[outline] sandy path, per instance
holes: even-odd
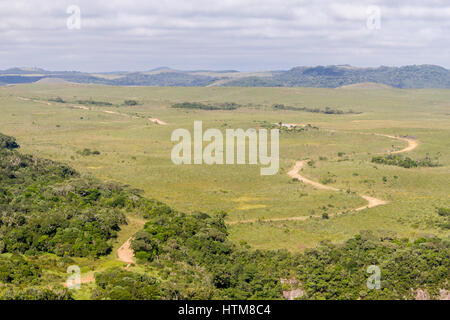
[[[324,190],[339,191],[339,189],[321,184],[319,183],[306,178],[300,175],[299,172],[305,165],[308,162],[305,160],[301,161],[297,161],[293,168],[286,174],[291,178],[295,178],[305,183],[305,184],[309,184],[313,186],[318,189]]]
[[[118,259],[123,262],[127,263],[127,270],[131,265],[131,264],[135,263],[134,256],[134,252],[131,247],[131,244],[132,238],[130,238],[118,249],[117,253],[118,255]]]
[[[131,116],[127,114],[114,111],[108,110],[100,110],[103,112],[109,114],[122,116],[127,117],[131,117],[136,119],[139,117],[133,116]],[[94,110],[86,106],[80,105],[73,105],[72,107],[85,110],[94,111],[100,111],[98,110]]]
[[[167,123],[159,119],[155,118],[149,118],[147,119],[154,123],[160,125],[167,125]]]
[[[318,189],[323,190],[340,191],[339,189],[329,186],[324,185],[318,182],[313,181],[304,177],[299,174],[299,171],[306,165],[307,161],[303,160],[304,161],[297,161],[294,166],[287,174],[290,178],[295,178]],[[376,135],[398,140],[406,141],[409,145],[403,149],[396,151],[390,153],[397,154],[411,151],[418,147],[418,143],[416,139],[405,137],[399,137],[390,135],[382,134],[374,134]],[[282,218],[264,219],[257,219],[238,221],[230,223],[231,224],[245,223],[262,222],[289,221],[303,221],[309,218],[305,216],[299,217]],[[361,211],[367,209],[373,208],[378,206],[387,204],[388,202],[383,200],[368,196],[364,195],[359,195],[369,204],[352,210],[357,211]],[[341,212],[333,215],[333,216],[337,216],[343,213]]]
[[[27,98],[21,97],[17,97],[17,99],[25,101],[31,101],[37,103],[41,103],[46,104],[50,106],[53,105],[49,102],[43,101]]]
[[[103,112],[108,114],[112,114],[117,115],[129,117],[127,116],[129,115],[121,113],[113,111],[108,110],[104,110]]]
[[[386,137],[393,139],[405,141],[408,143],[408,146],[403,149],[397,151],[391,152],[391,154],[395,154],[407,152],[411,151],[418,147],[418,143],[417,140],[411,138],[403,137],[399,137],[390,135],[382,134],[376,134],[374,135]]]
[[[300,175],[299,172],[305,165],[307,162],[307,160],[303,160],[301,161],[297,161],[294,166],[287,174],[290,178],[295,178],[318,189],[322,190],[341,191],[341,190],[333,187],[324,185],[306,178]],[[316,218],[320,218],[320,215],[315,215],[311,216],[307,216],[293,217],[282,218],[260,219],[254,219],[244,220],[229,222],[228,225],[262,222],[292,221],[305,221],[311,217]],[[360,211],[378,206],[387,204],[388,202],[383,200],[368,196],[364,195],[359,195],[369,203],[364,206],[353,209],[353,211]],[[332,217],[339,216],[345,212],[339,212],[328,216]]]
[[[85,284],[95,282],[95,276],[92,274],[88,274],[90,275],[86,275],[80,278],[80,281],[75,281],[72,283],[68,283],[68,281],[66,281],[63,285],[64,287],[68,287],[69,285],[73,286],[79,284]]]
[[[75,108],[86,110],[90,110],[90,108],[86,106],[76,105],[72,106]]]
[[[356,211],[360,211],[366,209],[372,208],[378,206],[387,204],[388,202],[383,200],[371,197],[370,196],[360,195],[360,197],[361,197],[367,201],[368,201],[368,205],[354,209]]]

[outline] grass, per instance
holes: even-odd
[[[188,212],[201,211],[212,213],[222,210],[228,212],[228,221],[319,215],[345,211],[366,204],[357,194],[365,194],[389,201],[387,205],[327,219],[316,218],[303,221],[284,221],[268,223],[234,224],[230,226],[230,238],[236,242],[245,241],[256,248],[272,249],[285,248],[295,251],[314,246],[323,240],[341,242],[363,230],[390,230],[402,236],[415,238],[423,234],[434,234],[448,239],[450,232],[436,227],[436,207],[449,203],[450,127],[450,90],[400,90],[389,88],[321,89],[299,88],[202,88],[116,87],[63,84],[57,85],[41,84],[0,87],[0,132],[15,136],[25,152],[69,163],[80,171],[103,179],[118,181],[143,190],[146,196],[162,200],[177,209]],[[296,133],[282,132],[280,136],[280,172],[273,176],[260,176],[259,167],[246,165],[200,166],[175,166],[169,158],[173,144],[170,140],[171,131],[178,128],[193,129],[193,120],[203,120],[203,128],[257,128],[266,123],[287,123],[312,124],[320,129]],[[405,155],[418,159],[438,156],[441,167],[408,169],[371,163],[373,155],[382,155],[392,148],[400,149],[406,146],[406,142],[390,139],[373,133],[414,136],[419,142],[419,147]],[[286,174],[296,160],[313,159],[313,165],[304,168],[302,174],[315,181],[332,180],[328,185],[344,190],[343,192],[322,191],[292,180]],[[174,104],[186,101],[218,104],[232,102],[245,106],[235,110],[190,110],[170,108]],[[351,109],[362,114],[333,115],[273,109],[272,104],[283,104],[296,107]],[[60,97],[65,101],[91,100],[111,102],[114,106],[89,106],[89,110],[73,108],[71,103],[42,103],[53,97]],[[120,235],[115,249],[139,229],[141,224],[132,221]],[[111,256],[100,260],[94,265],[86,262],[89,268],[118,263]],[[84,157],[76,152],[86,148],[100,151],[99,155]],[[167,126],[152,124],[150,116],[168,122]],[[125,99],[140,101],[138,106],[123,106]],[[105,113],[111,110],[120,114]]]

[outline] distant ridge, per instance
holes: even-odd
[[[391,67],[383,66],[376,68],[364,68],[347,65],[330,65],[332,66],[298,67],[283,71],[240,72],[236,70],[220,70],[216,71],[208,70],[185,71],[173,69],[169,67],[161,67],[142,72],[122,72],[86,73],[74,71],[49,71],[37,68],[12,68],[0,71],[0,84],[33,83],[48,78],[55,78],[75,83],[113,85],[120,86],[222,86],[249,87],[305,87],[328,88],[381,88],[385,86],[396,88],[441,88],[450,89],[450,70],[434,65],[414,65],[399,67]]]

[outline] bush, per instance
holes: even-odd
[[[83,149],[82,151],[78,151],[77,153],[83,156],[98,155],[102,154],[99,152],[101,151],[94,150],[92,151],[91,149],[87,148]]]
[[[0,150],[2,149],[6,149],[10,150],[19,148],[20,147],[17,143],[15,138],[8,136],[4,135],[0,133]]]
[[[51,102],[61,103],[65,103],[67,101],[64,101],[61,97],[57,97],[55,98],[51,98],[47,100]]]
[[[88,105],[105,106],[112,106],[113,104],[109,102],[101,101],[97,101],[90,99],[88,100],[78,100],[77,103],[84,105]]]
[[[125,100],[124,103],[126,106],[135,106],[139,103],[135,100]]]
[[[389,165],[397,166],[405,168],[426,167],[435,167],[439,166],[439,163],[432,161],[428,156],[424,159],[420,160],[414,160],[408,157],[404,158],[404,157],[400,155],[396,155],[390,154],[392,155],[379,156],[375,156],[372,158],[372,162],[375,163]]]
[[[450,217],[450,208],[444,208],[442,207],[437,209],[437,213],[441,216],[446,217]]]
[[[240,107],[242,107],[241,106],[235,103],[224,103],[212,105],[210,104],[205,104],[197,102],[186,102],[182,103],[172,104],[172,108],[195,109],[208,110],[234,110]]]

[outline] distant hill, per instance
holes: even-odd
[[[434,65],[416,65],[397,67],[360,68],[347,65],[331,65],[333,66],[296,67],[286,71],[241,72],[234,70],[226,70],[212,71],[206,70],[184,71],[163,67],[158,68],[143,72],[119,72],[97,73],[93,74],[74,71],[49,71],[37,68],[13,68],[5,70],[0,70],[0,84],[32,83],[39,81],[44,83],[46,78],[57,78],[68,82],[126,86],[225,86],[248,87],[303,87],[334,88],[350,86],[360,84],[360,88],[368,87],[367,83],[380,85],[398,88],[450,88],[450,70]]]
[[[232,81],[225,84],[227,86],[273,86],[296,87],[311,87],[334,88],[368,82],[386,85],[397,88],[450,88],[450,71],[440,66],[428,65],[412,65],[414,66],[395,67],[363,68],[359,68],[347,66],[328,66],[306,67],[297,67],[287,71],[275,72],[272,78],[258,79],[260,78],[243,78]]]

